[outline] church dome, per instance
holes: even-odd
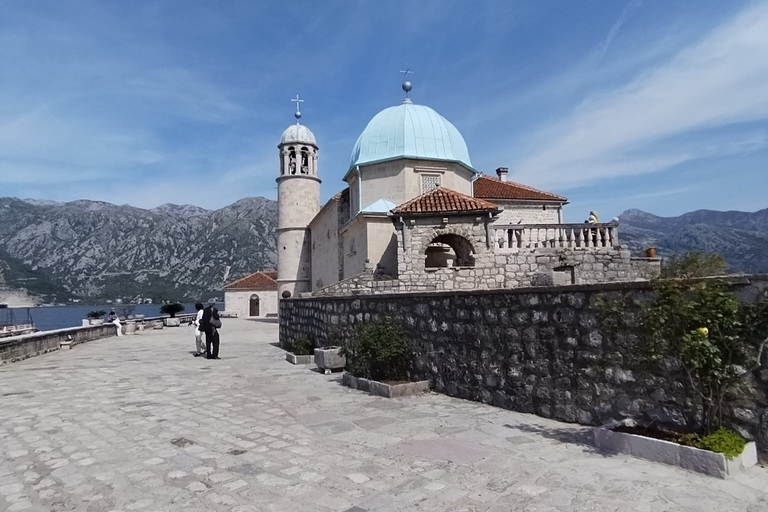
[[[298,123],[290,126],[282,133],[280,144],[298,143],[309,144],[317,146],[315,137],[311,130],[305,126]]]
[[[373,117],[357,140],[351,154],[350,167],[399,158],[410,158],[428,160],[437,160],[458,162],[473,171],[466,144],[461,134],[453,125],[434,110],[426,106],[413,104],[407,99],[403,104],[385,109]]]

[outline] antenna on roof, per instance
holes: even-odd
[[[301,99],[299,99],[299,95],[297,94],[295,99],[291,99],[292,102],[296,102],[296,111],[294,115],[297,120],[297,124],[299,124],[299,119],[300,119],[302,114],[301,114],[299,106],[300,102],[301,103],[305,101]]]
[[[403,73],[405,80],[402,85],[402,88],[405,93],[406,97],[405,98],[404,103],[411,103],[410,97],[409,99],[408,94],[412,89],[412,83],[408,79],[408,74],[415,74],[415,72],[410,70],[408,64],[406,64],[406,70],[400,70],[400,73]]]

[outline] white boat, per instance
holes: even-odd
[[[26,308],[26,313],[23,321],[17,321],[13,309],[9,308],[7,304],[0,304],[0,338],[21,335],[37,332],[29,308]]]

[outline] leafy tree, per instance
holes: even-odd
[[[179,303],[171,303],[165,304],[159,309],[162,314],[168,314],[173,319],[177,313],[184,311],[184,306]]]
[[[727,265],[724,259],[721,255],[714,253],[689,252],[680,257],[673,257],[665,262],[660,274],[660,279],[690,279],[714,276],[721,276],[727,274]]]
[[[688,423],[698,423],[707,434],[722,426],[722,407],[726,393],[745,372],[758,365],[768,332],[768,301],[762,299],[752,303],[741,303],[722,279],[702,278],[711,273],[722,275],[725,265],[720,256],[691,253],[671,262],[653,283],[653,299],[639,304],[635,331],[643,357],[648,360],[674,362],[685,374],[689,390],[698,408]],[[632,328],[627,321],[632,314],[624,314],[627,304],[619,300],[609,300],[602,298],[597,304],[603,325],[612,335]]]

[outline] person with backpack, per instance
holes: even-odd
[[[205,333],[206,343],[206,359],[221,359],[218,357],[220,340],[218,330],[222,325],[218,311],[213,304],[209,304],[203,311],[200,329]]]

